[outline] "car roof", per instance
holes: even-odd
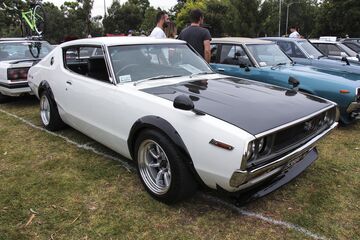
[[[225,37],[223,38],[214,38],[212,39],[212,43],[224,43],[247,44],[270,44],[273,42],[264,40],[252,38],[234,37]]]
[[[332,44],[339,44],[339,42],[330,41],[320,40],[310,40],[311,43],[317,43]]]
[[[185,43],[184,41],[172,39],[158,39],[150,37],[140,37],[136,36],[130,37],[125,36],[123,37],[107,37],[87,38],[69,41],[61,44],[60,47],[65,47],[75,45],[89,45],[93,44],[100,45],[112,46],[117,45],[131,45],[152,44],[162,44],[181,43]]]
[[[14,43],[19,42],[46,42],[48,41],[34,39],[22,38],[0,38],[0,43],[3,43],[16,42]]]
[[[262,37],[258,39],[269,40],[280,40],[289,41],[296,42],[303,41],[307,41],[307,39],[300,38],[296,38],[282,37]]]

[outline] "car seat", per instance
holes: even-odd
[[[87,75],[92,78],[106,82],[109,82],[109,77],[106,65],[105,60],[103,56],[93,56],[88,59],[88,73]]]

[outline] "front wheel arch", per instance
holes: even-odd
[[[160,117],[152,115],[148,115],[141,118],[136,121],[131,128],[127,142],[131,157],[135,160],[135,148],[134,150],[136,140],[140,133],[145,130],[149,129],[153,129],[162,133],[166,135],[185,157],[186,161],[184,160],[186,165],[189,169],[196,180],[201,186],[205,187],[206,185],[202,180],[198,174],[195,168],[191,157],[181,137],[174,127],[170,123],[164,119]]]

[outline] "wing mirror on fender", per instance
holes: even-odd
[[[200,110],[198,110],[194,108],[194,104],[190,97],[186,95],[183,94],[178,96],[174,99],[173,105],[174,107],[175,108],[187,111],[193,111],[195,114],[200,115],[205,115],[205,113]]]
[[[346,56],[343,56],[341,60],[342,61],[346,62],[347,65],[350,65],[349,61]]]
[[[183,94],[178,96],[174,99],[173,105],[175,108],[188,111],[194,109],[194,104],[192,100],[191,100],[189,96]]]
[[[300,83],[298,80],[293,77],[290,76],[288,80],[288,82],[291,86],[292,84],[292,88],[294,91],[298,91],[299,89],[299,87],[298,87]]]

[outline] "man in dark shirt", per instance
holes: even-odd
[[[190,15],[191,25],[182,30],[178,37],[178,39],[186,41],[189,44],[208,62],[210,62],[211,54],[210,46],[211,36],[209,31],[201,26],[203,24],[204,18],[203,14],[200,9],[195,9],[190,12]]]

